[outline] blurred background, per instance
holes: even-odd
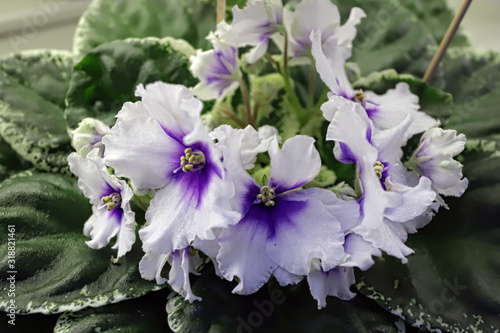
[[[23,50],[43,48],[71,50],[73,35],[79,18],[91,0],[0,0],[0,55]],[[473,45],[477,48],[500,50],[500,0],[475,0],[472,4],[462,24],[469,36]],[[30,31],[26,31],[24,35],[30,37],[14,39],[8,37],[23,30],[29,17],[39,21],[35,23],[41,28]],[[447,0],[454,10],[458,9],[463,0]],[[50,13],[50,19],[44,12]]]

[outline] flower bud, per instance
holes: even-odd
[[[110,128],[105,124],[99,120],[92,118],[84,118],[79,124],[78,128],[72,131],[71,132],[71,143],[73,147],[78,153],[84,157],[86,157],[89,152],[95,148],[99,148],[99,153],[98,155],[102,157],[104,153],[104,147],[101,142],[103,136],[110,133]]]

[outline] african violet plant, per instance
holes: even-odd
[[[476,53],[460,30],[430,85],[420,80],[453,16],[444,1],[318,0],[287,1],[269,0],[230,1],[225,20],[215,25],[215,3],[197,0],[179,2],[172,0],[116,1],[95,0],[81,19],[75,35],[74,52],[36,51],[10,54],[0,60],[0,136],[2,253],[0,308],[5,312],[5,331],[36,331],[73,332],[164,332],[421,332],[493,332],[500,324],[499,240],[500,178],[494,170],[500,166],[497,107],[500,94],[500,62],[497,53]]]

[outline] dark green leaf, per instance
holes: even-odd
[[[500,274],[500,265],[498,259],[500,255],[500,226],[497,221],[500,214],[500,178],[496,172],[500,166],[500,158],[469,158],[470,154],[466,154],[464,173],[470,180],[470,187],[460,199],[446,199],[451,210],[440,212],[430,225],[416,235],[410,236],[407,244],[415,250],[415,254],[409,257],[409,263],[405,266],[393,258],[384,258],[363,274],[365,280],[357,285],[361,292],[377,301],[380,305],[401,316],[410,324],[428,330],[439,329],[443,331],[492,332],[500,326]]]
[[[231,294],[231,290],[235,285],[217,277],[212,269],[205,272],[193,285],[193,292],[204,299],[200,302],[189,303],[179,296],[170,300],[167,305],[170,328],[175,332],[183,333],[194,332],[297,332],[398,332],[395,323],[398,319],[377,307],[374,302],[362,296],[358,296],[349,302],[339,300],[332,297],[328,299],[328,304],[326,308],[318,311],[316,302],[311,297],[306,282],[293,287],[279,287],[275,282],[271,282],[255,294],[244,296]]]
[[[167,314],[165,310],[165,305],[167,301],[168,291],[164,290],[158,292],[154,292],[133,300],[128,300],[120,303],[97,308],[90,308],[75,313],[71,312],[67,312],[61,315],[57,322],[54,329],[54,333],[93,333],[97,331],[101,333],[110,333],[114,332],[129,333],[138,333],[171,332],[168,327]]]
[[[452,49],[443,64],[447,90],[453,93],[455,103],[453,107],[453,114],[447,127],[454,129],[466,135],[468,140],[467,147],[473,149],[494,152],[500,151],[500,119],[499,115],[500,91],[500,55],[494,52],[480,53],[465,49]]]
[[[410,75],[399,75],[393,70],[387,70],[380,72],[375,72],[364,78],[360,79],[353,84],[354,88],[372,91],[378,94],[385,94],[388,89],[392,89],[400,82],[405,82],[409,85],[411,92],[419,97],[420,110],[441,121],[444,125],[453,112],[452,103],[452,95],[429,85],[417,79]]]
[[[357,29],[357,36],[353,44],[353,56],[350,61],[357,62],[363,75],[389,68],[393,68],[399,73],[405,73],[412,74],[418,77],[422,77],[432,58],[437,48],[437,44],[435,39],[424,22],[420,21],[414,14],[398,1],[394,0],[381,1],[377,0],[336,0],[342,19],[346,20],[352,7],[361,7],[367,14]]]
[[[2,313],[3,320],[0,321],[0,331],[3,332],[28,333],[32,333],[35,331],[38,333],[52,333],[55,325],[59,315],[30,314],[32,315],[21,315],[17,314],[14,321],[15,325],[10,324],[7,322],[13,320],[6,314]]]
[[[57,51],[28,51],[7,56],[0,59],[0,135],[12,148],[20,156],[33,164],[39,169],[52,172],[67,171],[67,163],[66,158],[71,150],[70,142],[63,114],[64,106],[64,101],[69,84],[69,79],[74,57],[70,53]]]
[[[9,290],[9,284],[7,280],[10,275],[9,271],[15,271],[15,297],[16,311],[21,314],[32,313],[55,313],[65,311],[75,311],[88,307],[95,307],[110,303],[115,303],[125,299],[138,297],[158,288],[155,283],[143,280],[138,273],[138,262],[143,254],[139,244],[117,264],[111,264],[110,257],[117,253],[109,248],[98,250],[90,249],[84,242],[88,239],[82,234],[83,225],[90,214],[90,209],[87,199],[81,194],[74,179],[59,175],[25,172],[8,179],[0,184],[0,226],[3,230],[0,238],[2,245],[0,249],[0,290]],[[5,311],[12,297],[6,292],[0,294],[0,310]],[[9,261],[13,244],[7,241],[7,237],[15,239],[15,263]],[[6,228],[10,225],[15,225],[15,235],[10,237]]]
[[[137,85],[141,83],[145,84],[157,81],[161,81],[192,86],[197,82],[192,76],[188,68],[189,64],[187,57],[173,49],[169,42],[153,38],[145,39],[128,39],[124,41],[115,41],[98,47],[87,54],[75,67],[71,79],[70,87],[67,97],[67,108],[65,112],[69,128],[75,128],[84,117],[95,117],[105,122],[110,126],[114,124],[114,117],[126,101],[138,101],[134,94]]]
[[[18,156],[12,149],[9,144],[7,144],[0,136],[0,181],[1,181],[9,177],[18,171],[20,171],[29,168],[30,164],[25,161]]]
[[[100,0],[94,0],[80,20],[75,34],[73,50],[78,55],[82,56],[99,45],[113,41],[133,37],[137,38],[152,37],[171,37],[184,39],[197,48],[209,48],[209,42],[204,39],[211,30],[215,30],[216,20],[214,5],[196,0],[144,0],[136,1],[118,0],[114,1]]]
[[[401,3],[405,6],[420,20],[425,24],[434,37],[437,43],[440,43],[452,21],[455,13],[449,8],[447,1],[443,0],[402,0]],[[451,45],[452,46],[470,46],[468,39],[460,28],[454,36]]]

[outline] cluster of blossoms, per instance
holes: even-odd
[[[345,62],[350,56],[356,26],[366,14],[355,7],[342,27],[338,10],[329,0],[304,0],[292,11],[283,7],[280,0],[250,0],[245,8],[234,7],[232,24],[221,22],[210,36],[214,49],[193,56],[191,70],[201,82],[193,88],[159,82],[137,87],[136,94],[142,101],[125,104],[116,117],[116,123],[111,129],[97,120],[86,119],[74,133],[73,143],[77,151],[68,158],[71,171],[79,177],[79,185],[93,205],[93,214],[85,224],[84,233],[91,238],[87,245],[96,249],[106,246],[115,235],[119,258],[129,251],[136,240],[136,224],[131,206],[132,200],[145,209],[146,224],[137,231],[145,254],[138,267],[143,277],[161,284],[166,282],[189,301],[200,300],[191,290],[189,273],[197,274],[199,266],[210,260],[221,278],[238,281],[233,293],[248,294],[256,292],[273,276],[282,285],[295,284],[306,278],[319,308],[325,307],[327,295],[349,300],[355,295],[349,288],[355,282],[354,267],[365,270],[374,264],[373,256],[381,256],[383,252],[407,262],[406,256],[414,252],[404,244],[409,234],[426,225],[441,206],[447,206],[441,196],[461,196],[468,184],[462,173],[462,165],[452,158],[464,150],[465,136],[439,128],[439,122],[419,110],[418,97],[412,94],[407,83],[401,83],[383,95],[353,89],[346,75]],[[282,143],[277,129],[266,124],[255,130],[256,108],[251,109],[239,61],[251,64],[260,59],[273,63],[288,81],[287,65],[311,61],[329,91],[328,100],[321,105],[323,116],[330,123],[325,140],[335,141],[334,156],[339,162],[355,164],[356,176],[352,188],[331,188],[303,187],[318,176],[323,165],[313,138],[298,134]],[[201,115],[204,106],[201,100],[227,100],[240,87],[246,106],[239,119],[235,112],[228,120],[236,119],[241,128],[225,124],[208,129]],[[423,132],[418,146],[410,158],[403,162],[403,148],[411,137]],[[262,161],[268,161],[269,172],[263,177],[252,177],[252,171]],[[283,54],[273,57],[266,52],[272,40]],[[170,264],[168,277],[161,275],[166,262]],[[253,47],[240,58],[239,53],[248,46]]]

